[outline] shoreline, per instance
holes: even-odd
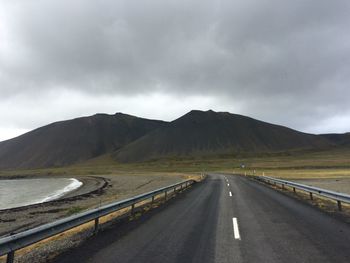
[[[42,200],[41,201],[40,203],[56,200],[60,198],[65,196],[67,194],[84,186],[83,182],[82,182],[75,178],[67,178],[70,182],[68,185],[60,189],[53,192]]]
[[[71,191],[62,194],[62,195],[55,199],[33,204],[4,209],[0,209],[0,213],[8,213],[26,210],[52,204],[56,204],[67,201],[74,200],[82,196],[87,196],[96,193],[100,191],[108,185],[108,183],[105,178],[101,177],[89,176],[81,177],[83,176],[73,176],[75,175],[69,177],[65,176],[59,176],[59,177],[67,179],[75,179],[82,183],[82,185],[75,189]],[[1,176],[0,180],[9,180],[32,179],[48,179],[57,178],[58,176],[52,177],[48,176],[37,176],[33,175],[29,176],[21,175],[19,176]],[[1,224],[1,218],[0,221]]]
[[[75,178],[82,182],[84,186],[79,188],[56,200],[38,204],[4,210],[0,210],[0,237],[4,237],[13,234],[21,232],[74,214],[98,207],[102,205],[121,200],[162,187],[177,182],[183,178],[182,175],[136,174],[102,175],[86,176],[81,175],[79,176],[65,174],[58,176],[62,178]],[[48,175],[39,177],[44,178],[51,177]],[[32,175],[31,178],[39,178]]]

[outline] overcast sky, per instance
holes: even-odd
[[[123,112],[143,117],[172,120],[192,109],[227,111],[246,115],[311,133],[342,132],[350,131],[350,1],[308,0],[283,1],[279,0],[176,0],[172,1],[166,0],[0,0],[0,141],[55,121],[93,114],[99,112],[108,113]]]

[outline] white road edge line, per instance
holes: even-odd
[[[231,198],[232,196],[232,192],[230,190],[229,195]]]
[[[237,218],[233,217],[235,218],[232,218],[233,222],[234,238],[240,240],[241,240],[240,234],[239,231]]]

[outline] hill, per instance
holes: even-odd
[[[58,122],[42,127],[20,136],[0,143],[0,169],[15,168],[35,168],[59,166],[67,165],[92,158],[107,153],[112,152],[124,146],[151,131],[164,125],[165,122],[140,118],[120,113],[114,115],[98,114],[93,116]]]
[[[333,143],[324,137],[300,132],[281,126],[271,124],[240,115],[223,112],[216,112],[211,111],[192,111],[176,120],[162,127],[151,132],[122,148],[114,153],[112,157],[121,162],[130,162],[143,161],[168,157],[205,156],[223,154],[252,153],[267,153],[291,150],[316,149],[320,149],[330,147]]]
[[[335,134],[322,134],[321,136],[327,139],[335,144],[339,146],[350,146],[350,133],[338,134],[337,134],[333,133]]]

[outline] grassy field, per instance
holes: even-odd
[[[350,149],[335,149],[333,150],[314,152],[295,152],[261,156],[220,156],[208,158],[189,158],[185,159],[177,158],[139,163],[127,164],[116,163],[109,155],[99,157],[80,164],[59,168],[7,171],[0,171],[0,175],[43,175],[68,174],[72,175],[121,174],[140,174],[159,173],[176,174],[180,173],[187,174],[198,174],[211,171],[224,172],[246,173],[250,174],[254,173],[260,175],[264,174],[266,175],[285,178],[335,178],[350,177]],[[240,168],[243,163],[245,168]]]

